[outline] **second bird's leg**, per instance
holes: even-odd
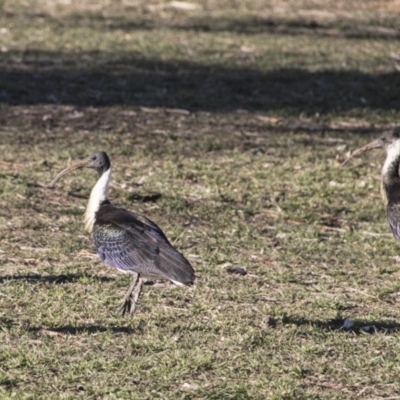
[[[136,306],[137,302],[141,292],[143,284],[143,277],[142,279],[138,273],[134,273],[132,283],[125,295],[121,304],[120,309],[123,315],[128,313],[130,317],[134,313]]]

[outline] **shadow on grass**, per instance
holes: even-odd
[[[355,109],[374,109],[400,111],[400,99],[397,89],[400,85],[400,73],[396,71],[377,74],[354,70],[341,70],[309,71],[298,68],[282,68],[263,71],[250,67],[200,64],[192,61],[149,59],[138,53],[77,52],[70,53],[39,51],[8,51],[0,61],[0,102],[9,105],[71,105],[76,107],[137,106],[183,109],[195,111],[224,112],[240,109],[265,111],[285,109],[295,114],[302,112],[307,114],[349,111]],[[72,123],[82,118],[81,112],[71,112],[65,116]],[[1,123],[7,124],[7,118],[0,118]]]
[[[205,32],[233,32],[250,35],[267,33],[272,35],[276,34],[280,35],[301,36],[327,37],[331,38],[342,37],[349,39],[364,39],[368,38],[383,39],[395,39],[400,37],[400,32],[396,29],[392,29],[384,27],[373,21],[364,22],[353,20],[342,21],[341,25],[336,22],[330,23],[311,18],[294,18],[264,17],[250,16],[245,18],[235,19],[221,17],[217,18],[200,18],[193,20],[191,24],[172,26],[172,29],[185,30],[193,30]]]
[[[395,18],[387,19],[382,24],[382,18],[368,18],[363,20],[352,18],[336,18],[334,13],[329,14],[333,17],[330,21],[310,16],[295,15],[290,17],[268,16],[262,17],[255,15],[249,15],[236,17],[231,15],[223,16],[202,15],[180,18],[166,18],[158,19],[157,17],[128,12],[123,15],[108,15],[93,12],[83,13],[74,13],[58,18],[45,13],[29,12],[23,12],[17,13],[9,12],[4,15],[10,20],[24,18],[31,21],[38,21],[53,25],[63,29],[73,29],[83,27],[95,30],[115,30],[129,32],[137,30],[152,30],[165,29],[181,31],[191,31],[217,33],[222,32],[230,32],[240,34],[252,35],[261,34],[297,36],[307,36],[355,39],[393,39],[400,38],[400,32],[397,28]],[[170,13],[177,13],[171,9]]]
[[[313,320],[302,318],[287,316],[282,317],[282,324],[285,325],[310,326],[326,331],[337,331],[350,332],[358,334],[365,333],[373,334],[377,333],[386,334],[391,334],[400,332],[400,323],[393,321],[365,321],[344,319],[340,318],[327,320]]]
[[[132,202],[133,203],[155,203],[162,197],[162,193],[155,193],[145,194],[133,193],[128,196],[128,200]],[[89,199],[89,195],[85,195],[75,192],[68,192],[68,196],[70,196],[76,198],[87,200]]]
[[[72,283],[77,281],[82,278],[87,278],[92,279],[96,281],[105,282],[115,281],[115,279],[111,277],[100,276],[96,276],[83,274],[70,274],[50,275],[30,274],[25,275],[10,275],[0,276],[0,284],[10,281],[26,281],[32,283],[50,283],[59,284]]]
[[[26,331],[39,334],[44,334],[48,336],[57,336],[57,334],[64,335],[71,335],[92,334],[110,332],[116,334],[120,333],[129,334],[139,333],[141,328],[134,328],[127,326],[101,326],[97,325],[77,326],[68,326],[54,327],[30,327],[26,328]]]
[[[14,323],[14,321],[12,319],[5,316],[1,316],[0,319],[0,328],[3,329],[11,329],[13,327]]]
[[[151,202],[151,203],[156,202],[162,197],[162,194],[160,193],[142,194],[138,193],[134,193],[130,195],[129,195],[128,199],[133,202],[140,202],[144,203]]]

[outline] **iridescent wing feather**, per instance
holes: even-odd
[[[389,203],[387,207],[387,218],[391,229],[393,234],[397,240],[400,240],[400,204],[390,203]]]
[[[103,204],[96,215],[96,220],[93,231],[93,237],[98,254],[105,263],[109,265],[124,271],[132,271],[146,275],[169,279],[179,283],[187,284],[194,281],[194,272],[189,262],[182,254],[172,247],[162,230],[153,222],[145,217],[131,213],[124,209],[108,204]]]

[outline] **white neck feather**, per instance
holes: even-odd
[[[382,175],[383,181],[390,174],[391,170],[394,166],[394,164],[398,164],[399,162],[400,146],[400,141],[396,140],[387,150],[387,155],[386,159],[382,168]],[[395,173],[398,174],[398,172],[396,169]]]
[[[100,205],[103,201],[107,200],[107,193],[109,184],[111,177],[111,166],[98,180],[96,184],[93,188],[91,192],[90,198],[87,206],[84,218],[85,224],[85,229],[90,232],[92,231],[95,220],[96,213],[99,209]]]

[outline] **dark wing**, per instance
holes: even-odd
[[[390,227],[393,234],[397,240],[400,240],[400,204],[395,204],[389,203],[387,207],[387,217],[389,224]]]
[[[99,255],[105,263],[122,270],[135,272],[169,279],[178,283],[187,284],[194,281],[194,272],[189,262],[182,254],[172,247],[165,235],[155,223],[145,217],[133,214],[121,208],[108,204],[103,204],[97,213],[93,233],[94,241]]]

